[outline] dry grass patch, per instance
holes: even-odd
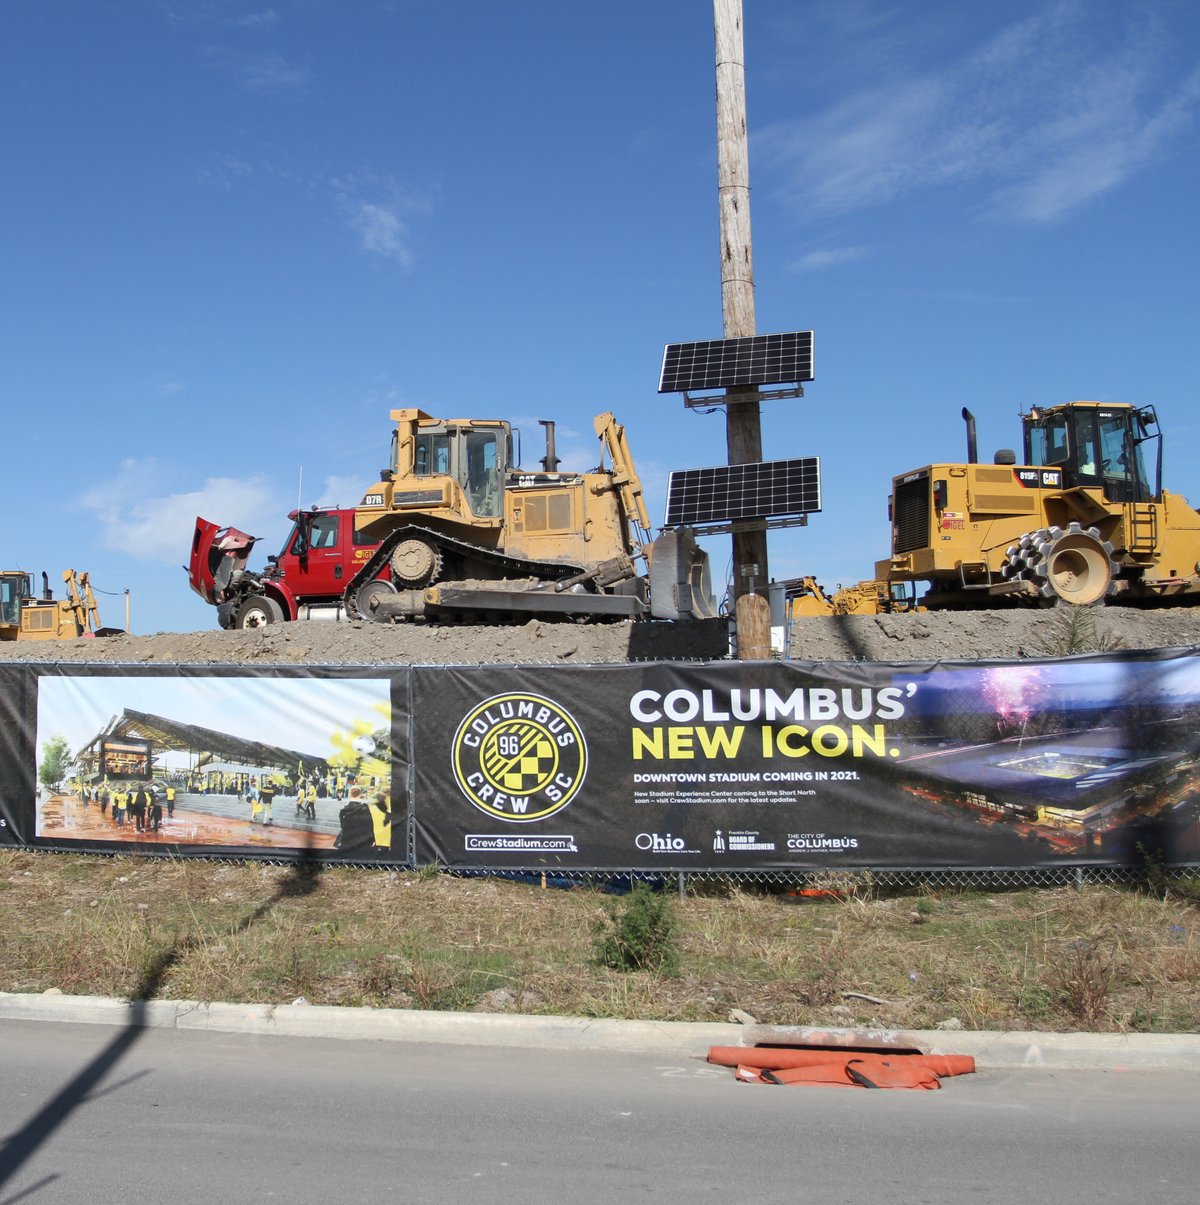
[[[284,1003],[302,997],[314,1004],[523,1011],[584,1016],[723,1021],[737,1008],[765,1023],[931,1028],[954,1017],[969,1029],[1197,1031],[1200,1027],[1200,926],[1194,894],[1105,887],[1061,888],[994,893],[926,890],[887,898],[873,891],[832,899],[802,900],[719,883],[672,902],[674,973],[622,972],[597,964],[594,938],[613,901],[597,889],[543,890],[532,884],[435,874],[0,851],[0,893],[7,921],[0,933],[0,990],[35,992],[55,988],[71,993]]]

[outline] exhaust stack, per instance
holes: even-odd
[[[537,420],[545,428],[546,444],[546,453],[541,462],[545,472],[553,473],[558,471],[559,459],[556,455],[555,440],[555,422],[550,420]]]

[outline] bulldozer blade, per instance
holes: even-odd
[[[717,609],[712,593],[708,556],[697,544],[691,528],[662,531],[648,548],[651,618],[676,621],[710,619],[717,618]]]

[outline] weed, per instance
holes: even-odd
[[[1042,1021],[1052,1014],[1054,1002],[1053,992],[1043,984],[1027,983],[1019,990],[1016,1002],[1022,1016],[1038,1021]]]
[[[1162,898],[1167,895],[1170,881],[1166,872],[1161,851],[1139,841],[1135,846],[1140,859],[1144,887],[1156,896]]]
[[[1086,1026],[1093,1026],[1101,1019],[1108,1001],[1116,970],[1114,954],[1098,941],[1077,940],[1069,943],[1062,952],[1060,961],[1050,969],[1051,986],[1070,1015]]]
[[[828,941],[817,942],[811,949],[813,961],[803,977],[804,985],[796,991],[801,1002],[811,1006],[826,1006],[839,1002],[844,960],[841,940],[836,936]]]
[[[601,965],[621,971],[644,970],[670,976],[677,972],[679,959],[674,940],[676,921],[674,910],[667,895],[653,892],[646,884],[638,882],[620,904],[611,908],[606,918],[598,922],[595,943],[595,957]]]
[[[390,998],[396,986],[399,969],[395,961],[382,953],[377,952],[366,959],[359,976],[361,988],[364,995],[375,1003],[382,1003]]]
[[[1051,656],[1066,656],[1091,652],[1107,652],[1121,647],[1121,640],[1116,636],[1100,632],[1093,612],[1089,607],[1069,605],[1055,609],[1040,636],[1030,644],[1033,651]]]

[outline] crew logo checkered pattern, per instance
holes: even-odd
[[[542,727],[525,722],[511,722],[499,725],[489,733],[481,753],[480,766],[486,778],[499,789],[509,794],[524,795],[540,791],[553,777],[558,767],[558,750],[555,741]]]

